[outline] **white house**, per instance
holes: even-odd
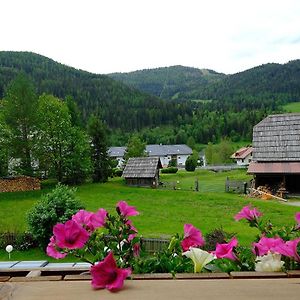
[[[184,144],[172,145],[159,145],[156,144],[152,145],[147,145],[146,147],[146,151],[149,157],[159,157],[163,167],[167,167],[170,161],[173,159],[176,161],[178,167],[183,167],[185,166],[186,158],[193,153],[191,148]]]
[[[108,150],[108,155],[109,157],[118,161],[118,165],[117,166],[118,168],[122,168],[123,166],[124,161],[124,157],[127,147],[110,147]]]
[[[252,147],[243,147],[235,152],[232,156],[230,157],[236,161],[237,165],[244,166],[248,166],[250,163],[252,159]]]

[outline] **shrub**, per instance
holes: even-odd
[[[178,169],[177,167],[170,167],[162,169],[161,168],[161,173],[177,173]]]
[[[113,171],[113,176],[117,177],[121,177],[123,173],[123,170],[118,168],[114,168]]]
[[[51,192],[47,194],[42,196],[40,200],[33,208],[28,214],[27,218],[29,227],[29,230],[34,238],[38,243],[40,247],[45,248],[47,245],[52,234],[52,230],[53,226],[57,223],[64,222],[71,218],[71,216],[84,207],[80,202],[75,196],[76,188],[70,188],[64,185],[58,184],[55,189]]]
[[[195,169],[197,165],[197,158],[194,157],[196,156],[190,155],[187,159],[185,165],[186,172],[187,171],[191,171],[191,172],[195,171]]]
[[[42,181],[41,182],[41,189],[46,189],[55,188],[55,187],[58,183],[57,179],[46,179]]]
[[[169,162],[168,165],[168,167],[177,167],[177,159],[172,158]]]

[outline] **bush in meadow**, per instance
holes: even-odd
[[[45,248],[47,245],[52,234],[53,226],[60,222],[65,222],[71,218],[78,210],[84,208],[81,202],[77,199],[75,195],[76,189],[64,185],[58,184],[51,192],[47,194],[42,196],[41,198],[28,214],[27,218],[29,230],[33,237],[38,243],[40,247]]]

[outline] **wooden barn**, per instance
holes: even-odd
[[[273,189],[283,188],[290,193],[300,193],[300,114],[282,114],[278,115],[270,115],[259,123],[253,128],[253,157],[248,169],[248,173],[254,175],[256,187],[266,185],[270,186]]]
[[[122,175],[125,179],[127,185],[136,186],[140,186],[157,187],[159,183],[159,170],[162,166],[159,157],[140,157],[138,158],[130,158],[127,163]]]

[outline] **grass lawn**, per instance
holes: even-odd
[[[240,243],[246,245],[255,237],[256,230],[248,227],[245,222],[235,222],[232,217],[245,205],[251,203],[262,211],[267,219],[271,219],[274,225],[294,224],[294,213],[300,211],[299,207],[288,206],[277,201],[250,199],[242,195],[224,193],[224,184],[226,177],[244,180],[249,178],[242,169],[228,172],[216,173],[208,171],[198,170],[194,173],[189,173],[182,171],[177,174],[165,174],[161,177],[162,181],[177,182],[181,189],[177,190],[167,190],[144,188],[134,188],[125,186],[122,179],[116,178],[105,184],[86,184],[78,187],[77,194],[88,210],[94,211],[102,207],[113,213],[117,201],[124,200],[138,209],[140,215],[132,218],[135,226],[139,230],[139,234],[145,237],[168,237],[177,232],[182,233],[184,223],[191,223],[200,229],[204,234],[216,228],[222,227],[226,231],[236,233]],[[13,231],[26,231],[26,224],[25,217],[26,213],[40,197],[42,193],[48,192],[49,190],[21,193],[6,193],[0,194],[1,209],[0,214],[0,231],[8,230]],[[41,252],[28,251],[27,259],[46,259]],[[200,192],[194,192],[189,188],[194,186],[196,176],[199,180]],[[8,260],[4,251],[0,251],[0,260]],[[15,254],[22,258],[22,254],[15,253]]]
[[[296,113],[300,112],[300,102],[292,102],[290,103],[289,103],[283,106],[284,110],[287,112],[292,113]]]

